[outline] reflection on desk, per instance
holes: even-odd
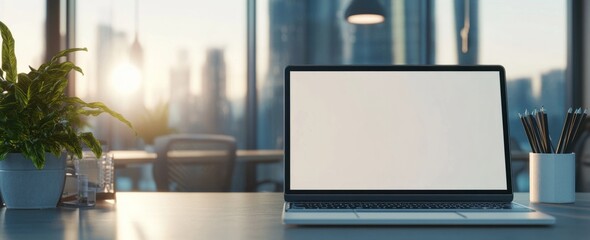
[[[156,153],[149,152],[141,150],[118,150],[109,152],[113,154],[115,161],[115,165],[119,167],[124,167],[129,164],[146,164],[153,163],[156,158]],[[283,150],[278,150],[237,150],[237,162],[276,163],[283,161]],[[177,151],[171,154],[178,156],[194,157],[195,156],[211,156],[212,151],[208,151],[204,153],[200,151]],[[528,161],[529,152],[513,152],[511,155],[512,160],[519,161]]]
[[[590,233],[590,193],[577,193],[576,204],[528,204],[528,193],[516,193],[516,201],[555,216],[558,220],[554,226],[539,227],[527,226],[364,226],[347,227],[333,226],[298,227],[281,225],[281,210],[284,196],[280,193],[117,193],[117,204],[102,202],[95,208],[81,209],[62,208],[43,210],[14,210],[0,209],[0,239],[236,239],[390,239],[398,237],[405,239],[479,239],[483,238],[498,239],[587,239]]]
[[[157,155],[158,154],[140,150],[118,150],[108,152],[113,154],[114,163],[116,167],[124,167],[130,164],[146,164],[153,163],[155,160]],[[238,164],[241,162],[246,163],[280,163],[283,159],[283,150],[237,150],[236,155]],[[175,157],[185,157],[189,158],[200,157],[210,157],[215,155],[215,151],[174,151],[170,153],[175,155]]]

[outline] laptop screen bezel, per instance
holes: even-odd
[[[319,66],[303,65],[295,66],[285,67],[284,107],[284,174],[285,178],[284,195],[286,201],[329,201],[333,200],[354,201],[380,201],[384,200],[405,201],[454,201],[458,200],[465,201],[509,201],[513,200],[513,194],[510,164],[509,133],[507,115],[506,84],[504,67],[499,65],[458,66],[454,65],[420,66],[355,66],[351,65],[337,66]],[[504,144],[506,186],[506,190],[328,190],[291,190],[290,179],[290,115],[291,97],[290,88],[291,83],[290,72],[298,72],[323,71],[436,71],[491,71],[499,73]]]

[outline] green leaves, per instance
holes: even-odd
[[[104,103],[98,102],[94,102],[88,103],[76,97],[70,97],[64,100],[71,104],[77,104],[85,108],[90,108],[91,110],[84,109],[80,109],[78,113],[83,115],[90,116],[96,116],[103,113],[106,113],[114,117],[129,127],[133,129],[131,122],[130,122],[120,114],[114,111],[107,107]]]
[[[84,132],[79,135],[80,140],[88,146],[98,159],[102,154],[102,150],[100,142],[94,137],[92,133],[88,132]]]
[[[2,69],[6,74],[5,80],[12,82],[17,82],[17,62],[14,49],[15,43],[11,33],[7,26],[2,22],[0,20],[0,30],[2,38]]]
[[[24,146],[25,146],[22,152],[25,156],[32,160],[32,161],[34,165],[37,169],[41,169],[44,168],[45,162],[45,150],[43,146],[44,145],[37,145],[35,140],[31,141],[26,141],[24,142]]]
[[[87,51],[87,48],[70,48],[72,49],[68,49],[61,51],[54,56],[50,61],[50,64],[52,64],[56,62],[62,57],[67,56],[67,54],[78,51]],[[81,73],[81,70],[80,71]]]
[[[135,122],[135,127],[137,130],[139,136],[143,139],[146,144],[153,144],[156,137],[172,133],[176,130],[168,127],[168,121],[169,111],[168,104],[164,103],[160,103],[152,110],[145,109],[141,112],[144,112],[139,121]]]
[[[43,64],[37,69],[30,67],[28,73],[16,74],[16,59],[14,53],[14,41],[7,27],[0,21],[0,29],[2,33],[2,70],[0,70],[0,78],[6,73],[6,81],[0,79],[0,159],[2,161],[9,152],[19,152],[31,159],[35,167],[39,169],[43,168],[45,164],[45,153],[49,152],[59,157],[64,150],[81,158],[82,154],[82,143],[89,147],[98,158],[103,153],[99,142],[92,133],[78,133],[78,127],[82,117],[89,116],[95,116],[106,113],[116,118],[132,128],[131,123],[120,114],[112,110],[102,103],[98,102],[88,103],[76,97],[67,96],[68,74],[72,71],[83,73],[81,68],[69,61],[60,62],[60,59],[70,53],[78,51],[87,51],[86,48],[75,48],[62,51],[55,56],[48,62]]]
[[[22,73],[18,75],[19,77],[19,83],[15,85],[14,90],[16,95],[15,95],[18,102],[20,103],[19,106],[23,107],[23,108],[27,106],[30,98],[32,97],[32,94],[30,86],[31,86],[31,80],[28,76],[27,74]]]

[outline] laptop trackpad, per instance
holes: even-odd
[[[385,219],[394,220],[400,220],[404,221],[411,220],[416,220],[422,222],[425,220],[431,220],[454,219],[464,219],[464,217],[456,213],[452,212],[381,212],[377,213],[371,212],[357,212],[358,218],[365,220],[387,220]]]

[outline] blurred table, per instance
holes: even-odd
[[[237,150],[236,155],[236,162],[242,164],[245,169],[245,190],[251,192],[256,191],[257,183],[257,167],[259,164],[282,163],[283,159],[283,150]],[[113,154],[114,163],[116,168],[124,168],[132,164],[151,164],[156,160],[157,154],[141,150],[118,150],[109,152]],[[208,157],[215,156],[213,151],[183,151],[169,154],[176,154],[182,157],[192,158],[197,157]]]

